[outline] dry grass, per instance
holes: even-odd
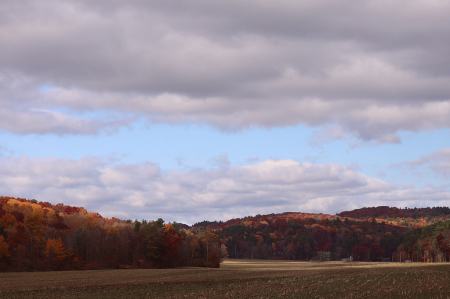
[[[191,268],[155,270],[127,270],[79,271],[32,273],[0,273],[0,298],[450,298],[450,264],[396,263],[359,263],[325,262],[321,263],[282,261],[226,260],[219,269]]]

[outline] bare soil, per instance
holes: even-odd
[[[229,259],[222,263],[220,269],[194,268],[166,269],[144,269],[44,272],[18,272],[0,273],[0,298],[180,298],[446,298],[450,298],[450,263],[373,263],[351,262],[306,262],[284,261],[236,260]]]

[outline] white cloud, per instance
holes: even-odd
[[[84,207],[110,217],[155,219],[161,217],[168,221],[178,221],[192,223],[207,219],[225,219],[250,215],[290,211],[334,213],[364,206],[388,205],[393,206],[406,206],[448,205],[450,201],[450,192],[444,188],[432,188],[420,190],[393,185],[379,179],[366,176],[342,165],[334,164],[318,164],[302,163],[291,160],[267,160],[255,164],[236,167],[223,166],[205,170],[163,172],[153,163],[111,165],[95,157],[86,157],[79,160],[48,158],[33,159],[25,156],[19,157],[4,157],[0,159],[0,188],[4,195],[29,198],[56,203],[62,202],[66,204]]]
[[[3,1],[0,6],[0,47],[0,111],[2,118],[0,129],[16,133],[92,134],[130,124],[128,116],[145,117],[150,122],[175,123],[206,123],[224,130],[239,130],[254,126],[275,127],[301,124],[339,128],[340,132],[324,132],[312,138],[320,143],[340,138],[356,138],[360,140],[393,143],[402,142],[396,133],[400,131],[418,131],[450,127],[450,42],[449,3],[442,1],[320,1],[296,3],[288,1],[270,3],[262,0],[217,2],[191,1],[187,4],[176,2],[134,1],[126,4],[116,1],[94,1],[68,0],[56,1]],[[115,123],[101,118],[87,119],[78,117],[78,112],[117,112],[120,116]],[[54,86],[38,93],[38,87],[44,85]]]

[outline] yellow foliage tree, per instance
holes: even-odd
[[[207,260],[208,262],[209,258],[209,253],[211,249],[217,249],[214,247],[218,246],[219,240],[219,239],[218,235],[215,234],[210,231],[205,231],[207,232],[204,232],[200,239],[200,242],[204,243],[206,248]]]

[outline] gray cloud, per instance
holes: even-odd
[[[126,120],[109,121],[94,119],[84,119],[75,117],[62,113],[56,111],[39,109],[25,110],[12,110],[0,109],[0,130],[21,134],[29,134],[33,133],[38,134],[45,134],[50,132],[58,135],[73,134],[96,134],[102,131],[114,132],[119,128],[130,124],[130,119]]]
[[[309,139],[309,144],[313,146],[316,146],[330,141],[346,139],[346,135],[342,130],[341,128],[334,126],[327,126],[321,130],[317,130],[313,132]]]
[[[366,176],[342,165],[334,164],[318,164],[302,163],[290,160],[267,160],[254,164],[231,168],[222,166],[206,170],[201,170],[164,172],[153,163],[112,165],[96,157],[89,156],[78,160],[50,158],[33,159],[25,156],[0,158],[0,188],[5,195],[33,198],[43,201],[81,206],[109,217],[156,219],[162,217],[169,222],[174,220],[190,223],[201,221],[205,217],[212,219],[225,219],[249,215],[288,211],[333,213],[369,205],[410,206],[449,205],[450,193],[446,188],[433,188],[416,190],[409,186],[396,186],[379,179]]]
[[[439,150],[432,153],[424,156],[420,158],[409,161],[399,163],[391,165],[396,167],[407,166],[411,167],[413,170],[417,167],[426,166],[438,175],[446,178],[450,177],[450,148],[446,148]]]
[[[21,134],[42,134],[51,133],[60,135],[69,134],[97,134],[100,132],[113,132],[122,127],[127,126],[138,118],[137,117],[124,114],[104,113],[99,117],[83,117],[79,111],[75,114],[56,110],[44,98],[45,90],[39,91],[39,85],[31,78],[14,72],[8,71],[0,72],[0,131],[6,131]],[[71,110],[71,107],[65,107],[61,105],[62,110]],[[82,98],[81,93],[78,97]]]
[[[287,1],[269,3],[263,0],[215,2],[200,0],[183,3],[172,1],[133,1],[126,4],[121,1],[61,1],[26,1],[0,3],[0,74],[13,74],[17,80],[0,79],[2,106],[13,114],[23,111],[19,130],[13,130],[12,120],[5,120],[0,129],[21,133],[34,132],[89,134],[94,131],[107,129],[114,125],[99,126],[97,121],[67,120],[74,112],[97,111],[110,111],[146,117],[149,122],[179,123],[188,122],[210,124],[224,130],[238,130],[253,126],[271,127],[304,124],[311,126],[329,125],[339,127],[347,137],[393,143],[401,142],[396,131],[417,131],[450,127],[450,44],[447,38],[450,34],[450,4],[443,2],[405,1],[320,1],[295,3]],[[35,131],[31,125],[37,116],[34,111],[66,108],[66,115]],[[35,90],[45,83],[54,87],[40,93]],[[327,133],[318,137],[320,142],[334,139]]]

